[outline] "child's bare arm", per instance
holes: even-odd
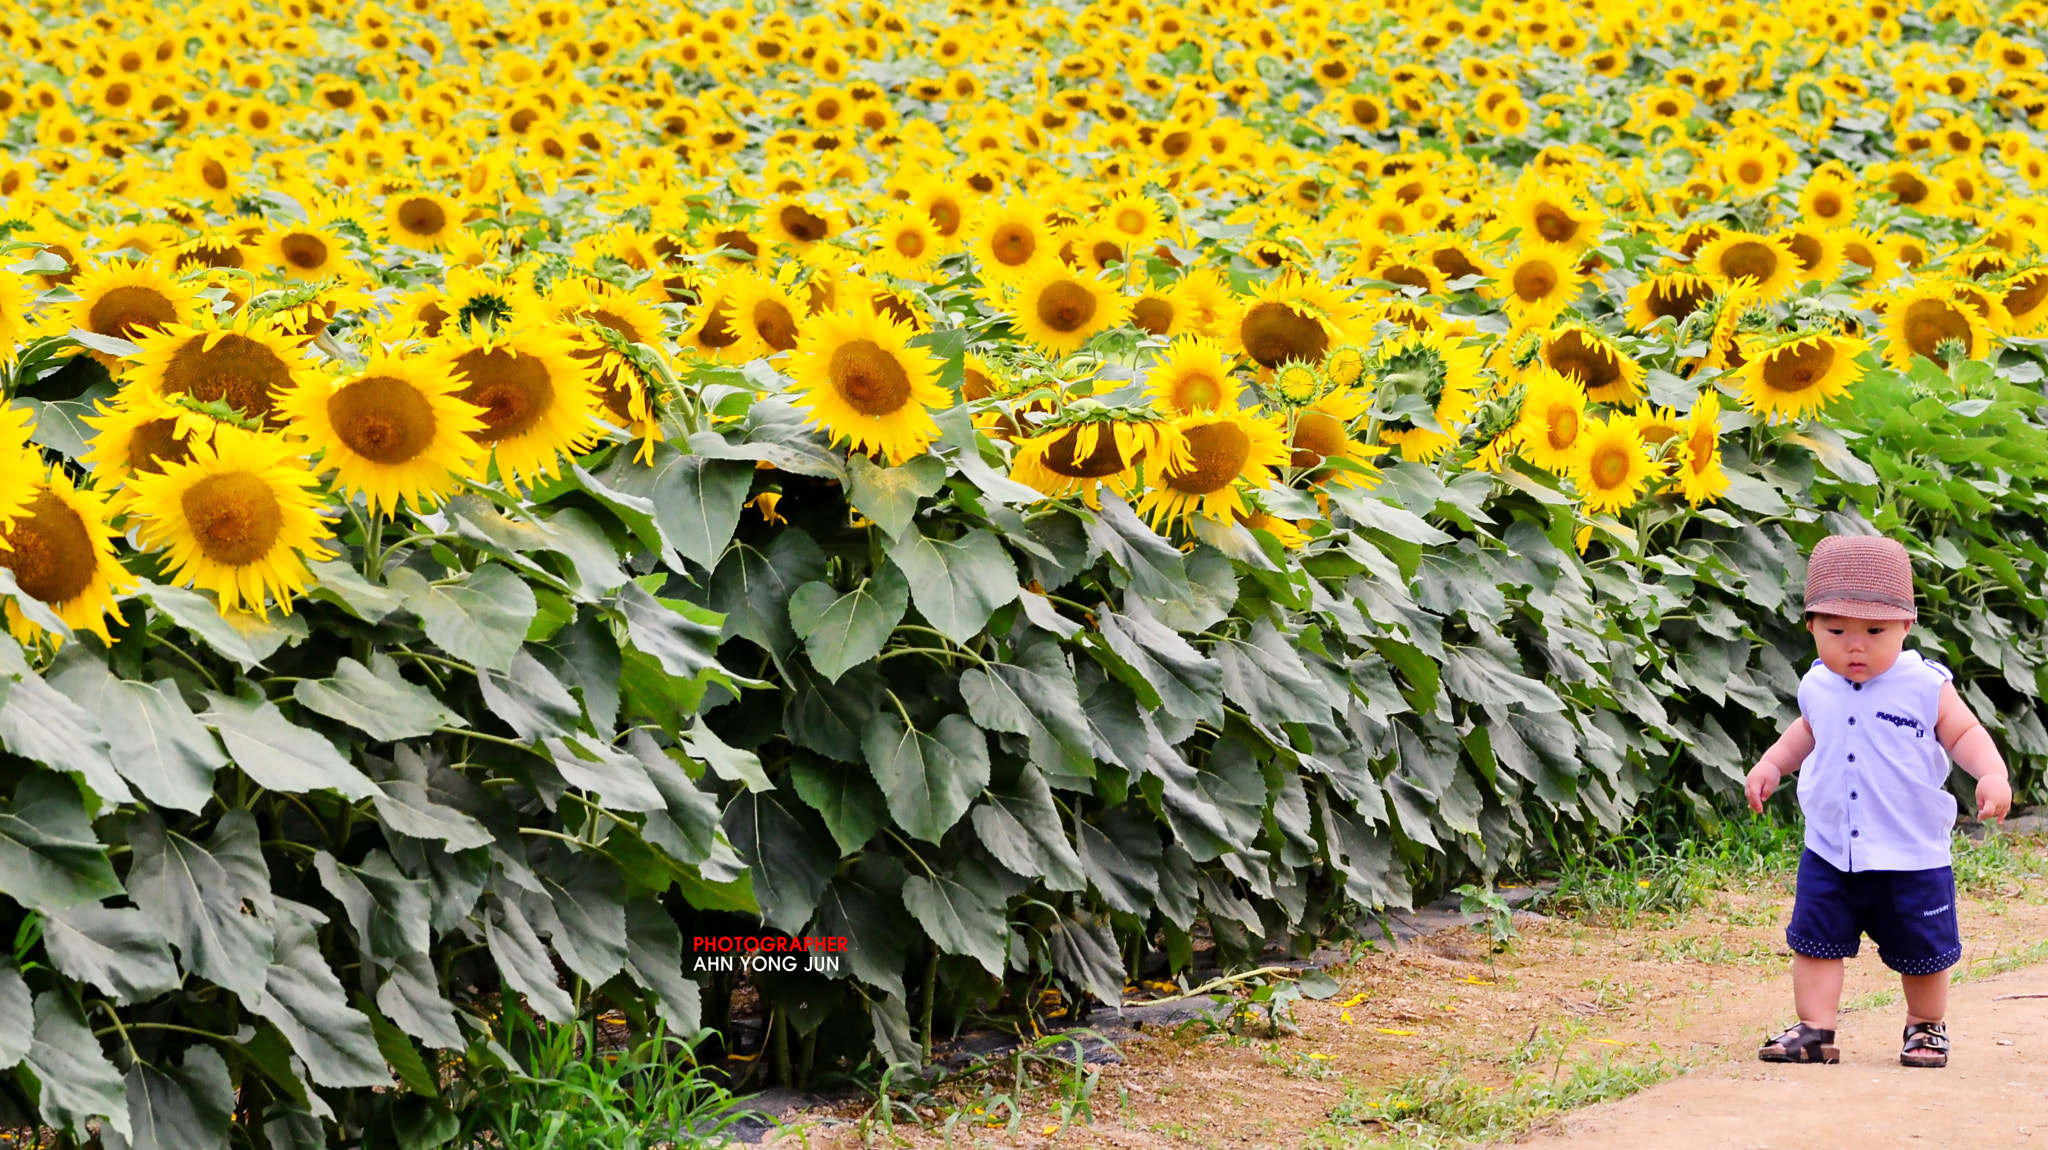
[[[1787,728],[1781,736],[1766,752],[1748,774],[1745,784],[1745,791],[1753,812],[1761,812],[1763,803],[1769,799],[1784,776],[1797,771],[1814,748],[1815,741],[1810,727],[1803,716]]]
[[[1952,683],[1944,684],[1939,701],[1936,728],[1937,738],[1958,766],[1978,781],[1979,819],[2002,819],[2009,809],[2012,799],[2007,767],[1990,734],[1962,699]]]

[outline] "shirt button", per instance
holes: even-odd
[[[1848,725],[1855,725],[1857,720],[1853,716],[1848,719]]]
[[[1861,691],[1863,684],[1859,682],[1860,683],[1853,683],[1852,686],[1854,690]]]
[[[1856,757],[1853,753],[1847,754],[1847,761],[1854,762]]]
[[[1854,791],[1850,791],[1849,797],[1853,800],[1858,798],[1858,793]]]
[[[1854,838],[1860,837],[1860,830],[1852,830],[1851,834],[1853,839]]]

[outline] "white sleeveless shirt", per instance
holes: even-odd
[[[1951,762],[1935,733],[1939,698],[1952,673],[1909,648],[1881,675],[1859,684],[1830,670],[1817,658],[1802,680],[1798,695],[1800,710],[1812,730],[1815,746],[1798,771],[1797,794],[1805,822],[1805,845],[1835,868],[1845,871],[1895,871],[1932,869],[1951,865],[1950,840],[1957,813],[1956,799],[1945,787]]]

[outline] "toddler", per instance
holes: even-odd
[[[2012,802],[2005,764],[1991,737],[1953,687],[1949,670],[1902,645],[1916,616],[1909,555],[1896,540],[1872,536],[1831,536],[1818,542],[1810,558],[1803,609],[1819,654],[1798,688],[1800,715],[1747,775],[1745,794],[1757,813],[1785,776],[1798,771],[1797,795],[1805,825],[1794,909],[1785,935],[1793,957],[1794,996],[1799,1022],[1762,1046],[1758,1057],[1773,1062],[1839,1062],[1834,1030],[1844,979],[1843,959],[1858,954],[1861,934],[1870,935],[1884,964],[1900,974],[1907,1011],[1900,1062],[1906,1066],[1945,1067],[1950,1049],[1944,1019],[1950,968],[1962,954],[1949,849],[1957,802],[1945,787],[1950,757],[1975,780],[1979,819],[2002,819]]]

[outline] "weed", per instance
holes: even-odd
[[[1952,862],[1958,890],[1981,897],[1995,895],[2038,901],[2042,896],[2043,879],[2048,879],[2048,855],[2037,849],[2040,843],[1994,831],[1980,841],[1960,836],[1954,842]]]
[[[1687,1064],[1660,1058],[1646,1063],[1629,1063],[1608,1059],[1578,1062],[1565,1074],[1560,1061],[1547,1077],[1539,1073],[1520,1076],[1506,1087],[1496,1088],[1469,1081],[1454,1066],[1434,1077],[1417,1078],[1369,1099],[1354,1091],[1331,1114],[1329,1124],[1315,1133],[1316,1144],[1331,1150],[1366,1145],[1372,1130],[1386,1134],[1386,1141],[1371,1143],[1401,1150],[1427,1150],[1516,1137],[1566,1111],[1626,1096],[1686,1072]]]
[[[1461,896],[1460,913],[1485,916],[1477,926],[1488,935],[1495,953],[1507,951],[1519,934],[1513,922],[1513,908],[1496,890],[1465,883],[1457,888],[1454,892]]]

